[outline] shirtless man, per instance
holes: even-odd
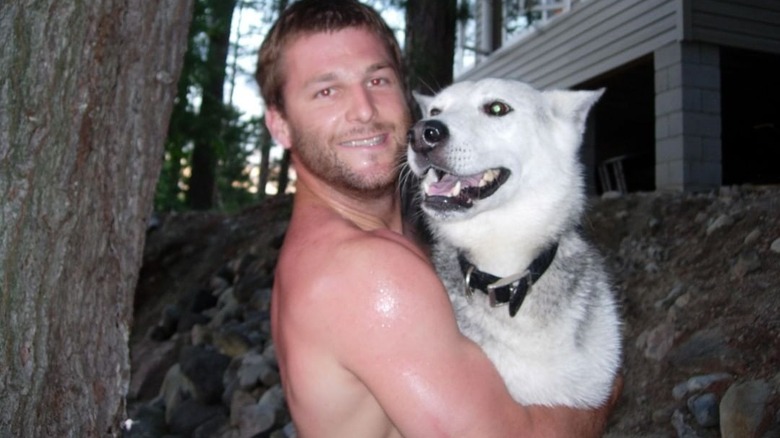
[[[560,437],[598,436],[604,425],[608,409],[596,412],[519,405],[512,400],[494,367],[479,348],[459,333],[448,297],[425,254],[404,226],[396,184],[411,114],[402,78],[401,55],[391,30],[373,10],[353,0],[300,0],[285,11],[261,47],[257,75],[267,107],[266,122],[271,134],[284,147],[290,149],[298,180],[292,217],[277,268],[272,307],[272,329],[288,404],[300,437]]]

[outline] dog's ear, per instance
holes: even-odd
[[[433,96],[429,96],[421,94],[413,90],[412,94],[420,109],[420,114],[421,112],[423,118],[427,116],[430,105],[433,99]]]
[[[583,133],[585,129],[585,124],[590,109],[599,99],[605,91],[605,87],[594,91],[551,90],[545,91],[543,93],[554,113],[558,117],[571,120],[577,128],[578,132]]]

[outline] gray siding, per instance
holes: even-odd
[[[503,47],[473,68],[461,74],[456,80],[475,79],[492,76],[522,80],[540,88],[571,87],[647,55],[672,42],[686,40],[780,54],[780,0],[591,0],[576,4],[571,11],[556,18]]]
[[[780,54],[780,0],[693,0],[690,9],[690,19],[687,20],[686,39],[739,48]]]
[[[475,67],[459,76],[457,80],[472,79],[491,76],[522,80],[541,88],[572,86],[651,53],[657,48],[683,37],[678,19],[681,2],[672,0],[592,0],[577,5],[568,13],[554,19],[496,52]]]

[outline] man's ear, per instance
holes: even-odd
[[[275,108],[267,108],[265,114],[265,123],[271,135],[283,148],[288,149],[291,147],[291,142],[289,124],[279,110]]]

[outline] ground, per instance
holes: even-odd
[[[644,193],[593,198],[583,229],[601,249],[611,269],[624,320],[625,345],[624,390],[610,423],[609,436],[655,437],[677,436],[670,420],[675,409],[683,413],[686,423],[702,438],[719,436],[717,427],[700,428],[687,411],[684,400],[677,400],[671,395],[674,386],[696,375],[723,372],[731,374],[734,382],[761,379],[777,383],[780,360],[780,248],[772,250],[772,245],[780,236],[780,186],[740,186],[702,194]],[[195,213],[160,216],[160,226],[149,232],[145,261],[137,293],[136,322],[130,349],[158,321],[162,306],[205,284],[222,268],[250,253],[273,261],[290,211],[289,198],[276,199],[234,215]],[[777,390],[767,411],[777,413]],[[728,385],[720,385],[710,389],[720,397]]]

